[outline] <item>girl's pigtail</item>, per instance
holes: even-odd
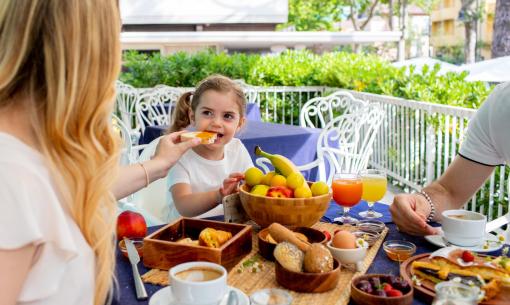
[[[187,127],[191,123],[189,118],[189,114],[190,106],[191,102],[192,92],[186,92],[180,97],[175,107],[172,120],[172,123],[168,131],[170,132],[174,132],[182,130]]]

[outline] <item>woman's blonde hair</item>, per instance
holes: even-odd
[[[185,128],[190,124],[189,111],[191,110],[195,112],[200,102],[200,98],[206,91],[211,90],[224,93],[233,92],[240,109],[240,116],[244,118],[246,105],[246,99],[242,88],[229,78],[221,75],[216,74],[208,77],[201,81],[194,92],[186,92],[180,97],[174,110],[172,122],[168,132],[172,132],[179,131]]]
[[[15,102],[27,101],[26,110],[31,115],[30,123],[62,199],[87,241],[94,251],[96,264],[94,304],[103,305],[109,294],[113,282],[114,254],[115,201],[110,192],[111,184],[116,179],[119,143],[112,132],[110,116],[112,112],[115,93],[115,84],[120,68],[120,20],[117,0],[1,0],[0,5],[0,107],[6,107]]]

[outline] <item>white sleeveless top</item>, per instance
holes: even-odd
[[[58,194],[43,159],[42,155],[16,138],[6,133],[0,133],[0,250],[14,250],[30,244],[36,245],[37,249],[17,302],[19,304],[49,305],[72,304],[93,305],[94,290],[95,260],[94,253],[85,240],[77,225],[60,203]]]

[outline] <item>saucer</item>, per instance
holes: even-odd
[[[484,249],[483,245],[471,246],[466,246],[450,245],[452,246],[471,251],[481,253],[492,252],[501,249],[504,243],[498,242],[498,237],[490,233],[487,233],[485,239],[487,241],[489,241],[488,248]],[[429,235],[425,236],[425,239],[432,244],[442,248],[447,246],[446,242],[443,237],[443,233],[440,229],[440,234],[434,235]]]
[[[149,305],[178,305],[179,303],[173,297],[171,287],[167,286],[159,290],[151,297],[149,301]],[[250,303],[248,296],[240,290],[234,287],[228,286],[229,291],[231,290],[235,291],[238,297],[238,305],[249,305]]]

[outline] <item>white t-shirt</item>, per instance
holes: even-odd
[[[505,83],[496,87],[487,99],[479,109],[474,117],[470,120],[468,129],[465,140],[460,149],[459,154],[465,158],[481,164],[493,166],[503,164],[510,164],[510,83]]]
[[[234,138],[224,146],[224,158],[221,160],[207,160],[196,153],[191,149],[185,153],[175,165],[170,170],[167,178],[169,189],[174,185],[180,183],[190,184],[193,193],[217,190],[221,187],[224,179],[234,172],[245,172],[248,168],[253,167],[253,163],[247,150],[239,139]],[[213,209],[197,217],[201,218],[209,217],[223,214],[223,209],[221,204]],[[169,197],[170,216],[170,220],[175,219],[180,216],[174,204],[171,193]]]
[[[59,201],[59,197],[42,155],[16,138],[6,133],[0,133],[0,250],[13,250],[31,244],[36,246],[36,252],[29,271],[17,300],[17,304],[44,305],[93,304],[95,278],[95,257],[93,251],[87,243],[78,227]]]

